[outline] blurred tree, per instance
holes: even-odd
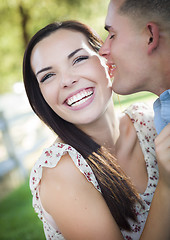
[[[56,21],[71,19],[79,20],[93,27],[99,34],[104,35],[103,24],[104,26],[104,20],[109,0],[82,0],[84,1],[76,0],[15,0],[1,0],[0,9],[0,57],[1,61],[0,68],[0,93],[11,91],[14,83],[18,81],[22,81],[22,60],[25,48],[31,36],[38,30],[42,27],[51,22]]]
[[[29,20],[29,15],[28,11],[24,8],[22,2],[20,2],[18,7],[19,9],[20,14],[21,18],[21,25],[23,38],[24,46],[26,47],[29,40],[29,36],[27,30],[27,24]]]

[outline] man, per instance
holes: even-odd
[[[114,76],[113,89],[116,93],[124,95],[134,93],[141,91],[149,91],[159,96],[154,105],[156,131],[160,133],[156,139],[155,143],[160,175],[158,185],[156,189],[144,230],[140,239],[169,240],[170,238],[170,151],[170,123],[170,96],[170,11],[170,0],[110,0],[106,21],[105,28],[108,32],[108,36],[99,53],[107,58],[111,76]]]
[[[109,65],[114,67],[110,69],[110,73],[114,75],[113,89],[116,93],[124,95],[125,94],[129,94],[141,91],[149,91],[161,97],[154,103],[155,117],[155,124],[158,134],[170,121],[170,51],[170,0],[111,0],[108,9],[105,28],[109,33],[105,42],[100,51],[100,54],[106,57]]]

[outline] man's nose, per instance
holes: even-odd
[[[110,46],[108,42],[108,40],[107,38],[101,47],[99,51],[99,54],[107,59],[108,59],[108,57],[110,53]]]

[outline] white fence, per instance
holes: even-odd
[[[35,115],[30,108],[26,98],[25,94],[21,95],[10,95],[0,96],[0,158],[0,180],[7,174],[13,170],[13,169],[18,168],[25,179],[28,175],[28,168],[25,160],[33,162],[29,165],[33,165],[36,160],[31,158],[27,159],[30,155],[35,153],[39,149],[43,148],[48,141],[52,142],[53,138],[52,133],[41,122]]]
[[[27,175],[27,171],[19,157],[16,152],[15,149],[13,140],[10,134],[9,127],[8,123],[4,116],[3,112],[0,112],[0,122],[1,140],[1,145],[4,144],[3,145],[3,147],[2,146],[1,146],[1,152],[2,150],[2,148],[4,149],[7,154],[6,159],[2,160],[1,158],[0,167],[0,178],[2,177],[12,170],[17,167],[19,167],[21,171],[25,178]],[[3,152],[0,153],[4,155]]]

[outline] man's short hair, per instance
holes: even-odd
[[[158,24],[160,28],[160,29],[164,29],[164,30],[169,32],[170,35],[170,0],[124,0],[119,9],[119,13],[122,14],[129,15],[127,16],[133,17],[134,21],[140,24],[146,23],[152,21]]]

